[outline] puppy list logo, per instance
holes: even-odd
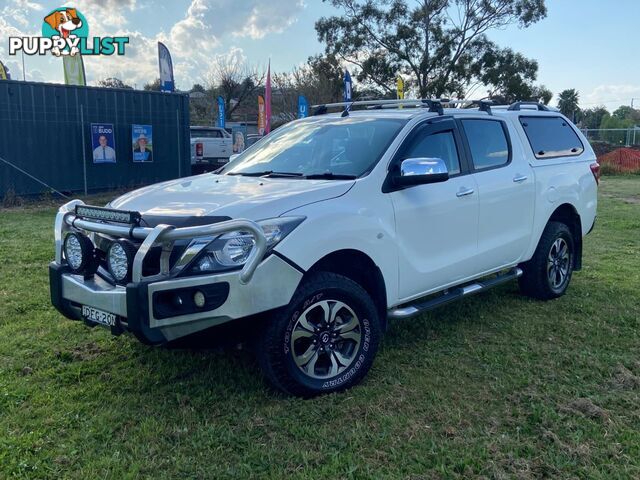
[[[92,37],[90,42],[88,37],[89,29],[85,16],[75,8],[61,7],[52,11],[44,18],[41,37],[9,37],[9,55],[15,55],[21,51],[28,55],[45,55],[49,52],[56,56],[67,55],[74,56],[79,53],[83,55],[125,55],[125,46],[129,41],[129,37]]]

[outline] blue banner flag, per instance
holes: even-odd
[[[347,69],[346,71],[345,69],[344,82],[344,102],[351,102],[352,100],[352,80],[350,74]]]
[[[217,99],[218,113],[218,126],[222,128],[225,128],[225,102],[223,97],[218,95]]]
[[[175,85],[174,78],[172,61],[170,53],[166,46],[162,43],[158,41],[159,70],[161,92],[173,92],[175,89]]]
[[[300,95],[298,98],[298,118],[306,118],[308,115],[308,104],[307,100],[305,96]]]

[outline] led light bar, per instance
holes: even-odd
[[[94,220],[99,220],[118,223],[139,225],[141,217],[140,213],[131,211],[119,210],[100,207],[81,205],[76,205],[75,210],[76,216],[80,218]]]

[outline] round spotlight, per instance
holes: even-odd
[[[205,305],[206,299],[204,293],[199,290],[194,293],[193,300],[195,305],[199,308],[203,308]]]
[[[136,250],[135,246],[126,240],[118,240],[111,244],[107,253],[107,262],[109,271],[114,278],[119,283],[126,283],[130,281],[133,262],[135,256]]]
[[[64,254],[67,264],[73,273],[80,273],[87,267],[93,257],[94,248],[90,239],[85,235],[75,232],[73,233],[69,233],[65,238],[63,246]]]

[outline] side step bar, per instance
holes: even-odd
[[[522,268],[515,267],[507,272],[495,277],[473,283],[460,287],[455,287],[451,289],[445,294],[430,300],[417,301],[416,303],[402,307],[393,308],[388,311],[388,319],[404,319],[413,317],[425,312],[474,294],[479,293],[488,289],[515,279],[523,274]]]

